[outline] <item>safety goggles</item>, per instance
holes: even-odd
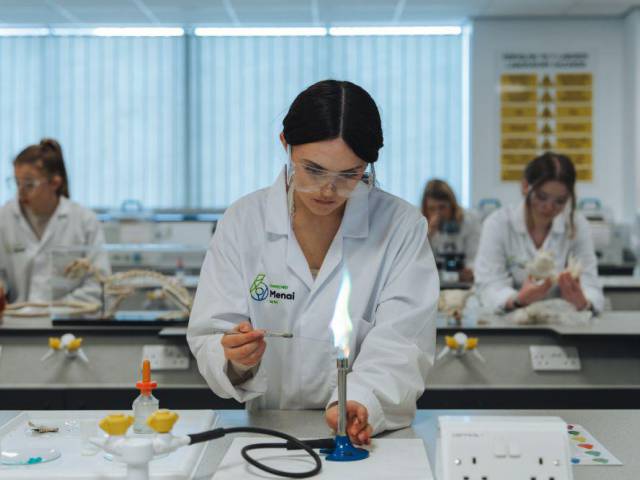
[[[289,164],[287,169],[288,179],[288,184],[298,191],[308,193],[333,192],[337,195],[344,198],[350,198],[354,196],[367,194],[375,185],[375,170],[373,164],[347,171],[337,172],[328,170],[306,161],[292,161],[291,156],[291,148],[289,148]]]
[[[542,204],[551,204],[554,208],[559,209],[563,209],[571,197],[566,196],[558,197],[554,197],[544,192],[537,190],[533,190],[531,194],[537,203]]]
[[[42,179],[29,178],[22,180],[12,176],[6,179],[6,184],[8,189],[12,194],[19,190],[28,193],[32,192],[36,189],[48,180]]]

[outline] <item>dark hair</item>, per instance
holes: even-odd
[[[576,206],[575,184],[576,180],[576,171],[572,161],[568,156],[552,152],[546,152],[528,163],[525,168],[523,177],[530,186],[526,199],[527,215],[527,224],[531,225],[530,202],[532,193],[546,183],[550,181],[556,181],[564,184],[570,193],[571,201],[571,210],[569,219],[570,225],[570,236],[573,237],[575,233],[574,213]]]
[[[439,179],[432,179],[426,184],[422,198],[422,212],[425,217],[427,216],[428,199],[430,199],[448,202],[452,210],[454,219],[458,222],[463,221],[464,212],[457,202],[455,194],[447,182]]]
[[[38,145],[31,145],[22,150],[13,161],[13,165],[31,165],[41,170],[46,176],[50,178],[58,174],[62,179],[62,183],[56,192],[58,196],[70,197],[69,190],[69,184],[62,151],[60,144],[56,140],[49,138],[43,138]]]
[[[324,80],[312,85],[298,95],[291,105],[283,121],[283,134],[287,143],[292,146],[338,138],[342,138],[358,157],[371,164],[378,159],[378,151],[383,145],[383,136],[379,111],[372,97],[362,88],[348,81]]]

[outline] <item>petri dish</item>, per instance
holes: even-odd
[[[7,449],[0,452],[0,464],[9,465],[33,465],[48,462],[55,460],[61,456],[60,451],[54,448],[22,448],[14,450]]]

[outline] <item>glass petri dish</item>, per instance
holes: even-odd
[[[2,450],[0,453],[0,464],[9,465],[33,465],[48,462],[55,460],[61,456],[61,452],[54,448],[31,448],[27,447],[14,450]]]

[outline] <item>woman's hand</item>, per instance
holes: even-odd
[[[266,349],[266,343],[264,340],[264,330],[254,330],[252,326],[247,320],[238,325],[232,330],[241,334],[227,335],[223,335],[221,341],[224,351],[225,358],[234,363],[242,365],[246,367],[253,367],[259,363]]]
[[[526,279],[516,297],[521,306],[527,306],[537,301],[544,299],[548,292],[552,286],[552,283],[551,279],[545,279],[542,283],[534,282],[530,277]],[[513,300],[509,300],[507,307],[513,310]]]
[[[369,445],[371,441],[371,437],[373,429],[368,422],[368,412],[366,407],[360,403],[355,401],[347,401],[346,409],[347,411],[347,423],[346,430],[351,442],[357,445]],[[328,408],[325,413],[325,420],[331,429],[337,430],[338,424],[338,404],[336,403]]]
[[[558,278],[558,286],[559,286],[562,298],[574,305],[578,311],[585,309],[590,305],[582,290],[579,279],[574,279],[570,272],[562,272]]]
[[[461,282],[472,283],[474,279],[474,275],[472,270],[469,268],[463,268],[463,269],[459,271],[459,281]]]
[[[428,218],[428,237],[431,237],[437,233],[440,227],[440,216],[437,212]]]

